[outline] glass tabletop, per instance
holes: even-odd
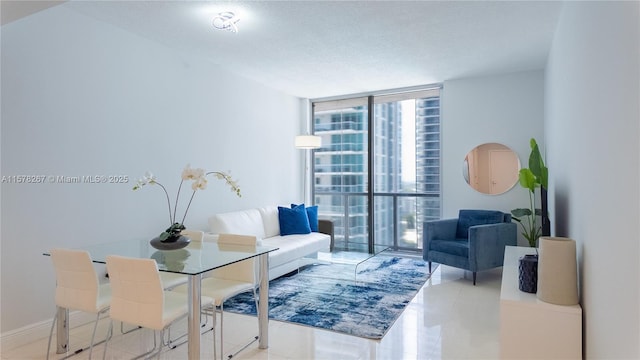
[[[251,258],[277,250],[279,248],[264,246],[252,246],[221,244],[213,242],[191,242],[186,248],[175,250],[157,250],[150,245],[149,240],[127,240],[123,241],[106,243],[77,248],[89,252],[93,262],[105,264],[107,255],[117,255],[136,258],[151,258],[157,261],[159,271],[161,271],[193,275],[199,274],[237,262]]]

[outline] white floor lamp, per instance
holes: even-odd
[[[295,137],[295,147],[298,149],[307,150],[311,150],[316,149],[321,147],[322,141],[320,136],[308,135],[300,135]],[[304,204],[313,205],[307,201],[307,190],[306,181],[309,174],[309,170],[308,161],[309,152],[305,151],[304,156],[304,162],[303,185],[302,196]]]

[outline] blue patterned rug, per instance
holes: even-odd
[[[270,282],[269,295],[269,319],[300,324],[330,330],[366,338],[381,339],[429,277],[425,261],[414,259],[379,255],[359,265],[357,275],[354,271],[355,266],[347,264],[321,264],[305,267],[298,273],[276,279]],[[255,315],[256,311],[252,294],[248,292],[240,294],[225,302],[224,310],[237,313]]]

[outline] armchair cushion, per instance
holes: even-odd
[[[483,210],[460,210],[457,225],[456,234],[456,238],[463,239],[468,238],[468,231],[471,226],[500,223],[505,221],[505,214],[499,211]]]
[[[465,239],[458,239],[454,240],[432,240],[430,243],[430,250],[467,258],[469,255],[469,242]]]

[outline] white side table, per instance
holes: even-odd
[[[547,303],[540,300],[533,294],[520,291],[518,285],[518,259],[525,254],[535,254],[535,249],[527,247],[506,246],[505,253],[501,288],[500,307],[500,355],[502,359],[582,359],[582,310],[580,305],[564,306]]]

